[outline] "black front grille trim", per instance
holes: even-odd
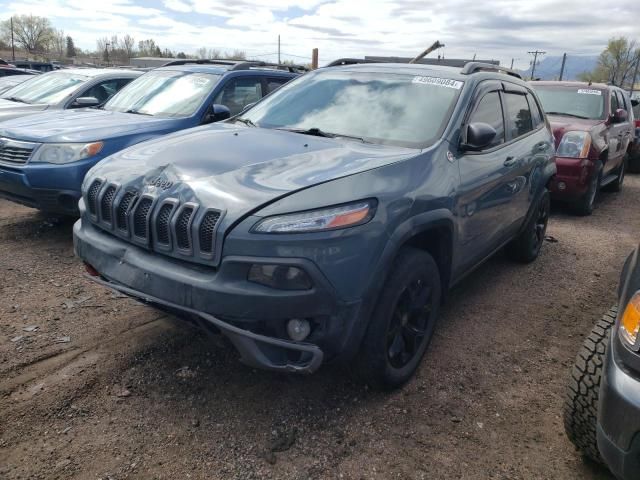
[[[99,193],[104,183],[103,179],[95,179],[91,184],[87,192],[87,208],[90,214],[93,218],[97,220],[98,210],[98,199]]]
[[[175,243],[175,249],[182,255],[193,255],[193,244],[192,225],[198,209],[198,205],[194,203],[184,203],[172,219],[172,227]]]
[[[208,257],[212,257],[215,253],[215,243],[217,226],[221,218],[221,212],[217,210],[207,210],[198,226],[199,249],[202,255]]]
[[[178,199],[166,199],[154,211],[151,222],[154,242],[154,247],[165,252],[171,250],[173,242],[172,227],[172,220],[179,204]]]
[[[147,246],[150,244],[150,227],[149,229],[151,215],[154,205],[154,198],[148,195],[142,195],[130,211],[129,219],[130,221],[130,227],[132,234],[132,238],[138,243]]]
[[[129,233],[128,220],[130,211],[138,196],[137,192],[130,190],[125,192],[114,210],[116,215],[116,228],[121,232],[127,234]]]
[[[109,182],[103,189],[98,197],[98,202],[100,218],[100,222],[109,228],[113,228],[113,214],[114,200],[116,199],[118,191],[118,186]]]

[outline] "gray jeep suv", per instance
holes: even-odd
[[[220,331],[232,341],[246,364],[274,370],[310,373],[327,360],[350,361],[371,385],[390,389],[404,384],[416,369],[432,336],[444,293],[470,271],[505,245],[512,258],[528,263],[536,258],[543,242],[549,211],[548,183],[555,173],[553,137],[534,91],[514,73],[472,62],[462,69],[406,64],[368,64],[320,69],[292,81],[233,119],[216,125],[191,129],[121,151],[94,167],[84,179],[81,218],[74,227],[75,249],[96,281],[137,298],[195,319]]]

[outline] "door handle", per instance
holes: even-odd
[[[514,165],[516,162],[516,161],[515,157],[511,156],[510,156],[506,158],[503,165],[509,167]]]

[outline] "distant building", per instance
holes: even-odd
[[[130,58],[130,66],[135,67],[151,67],[153,68],[162,66],[171,61],[180,60],[179,58],[174,58],[148,57],[139,57],[135,58]]]
[[[473,61],[491,64],[494,65],[499,66],[501,62],[494,60],[484,60],[478,59],[474,60],[468,59],[423,58],[416,63],[431,65],[439,65],[463,68],[465,64]],[[371,56],[364,56],[365,60],[389,63],[407,63],[413,58],[409,57],[393,57]]]

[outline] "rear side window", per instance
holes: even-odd
[[[496,130],[497,134],[494,140],[487,148],[492,148],[505,142],[505,131],[501,100],[498,91],[486,93],[482,98],[470,118],[469,123],[485,123],[491,126]]]
[[[267,92],[264,94],[268,94],[276,90],[289,81],[289,79],[285,78],[267,78]]]
[[[541,111],[535,99],[529,92],[526,96],[528,101],[532,119],[533,128],[536,129],[539,125],[543,123],[543,116]]]
[[[507,93],[504,96],[506,104],[507,124],[507,139],[513,139],[526,134],[533,130],[531,112],[525,94]]]

